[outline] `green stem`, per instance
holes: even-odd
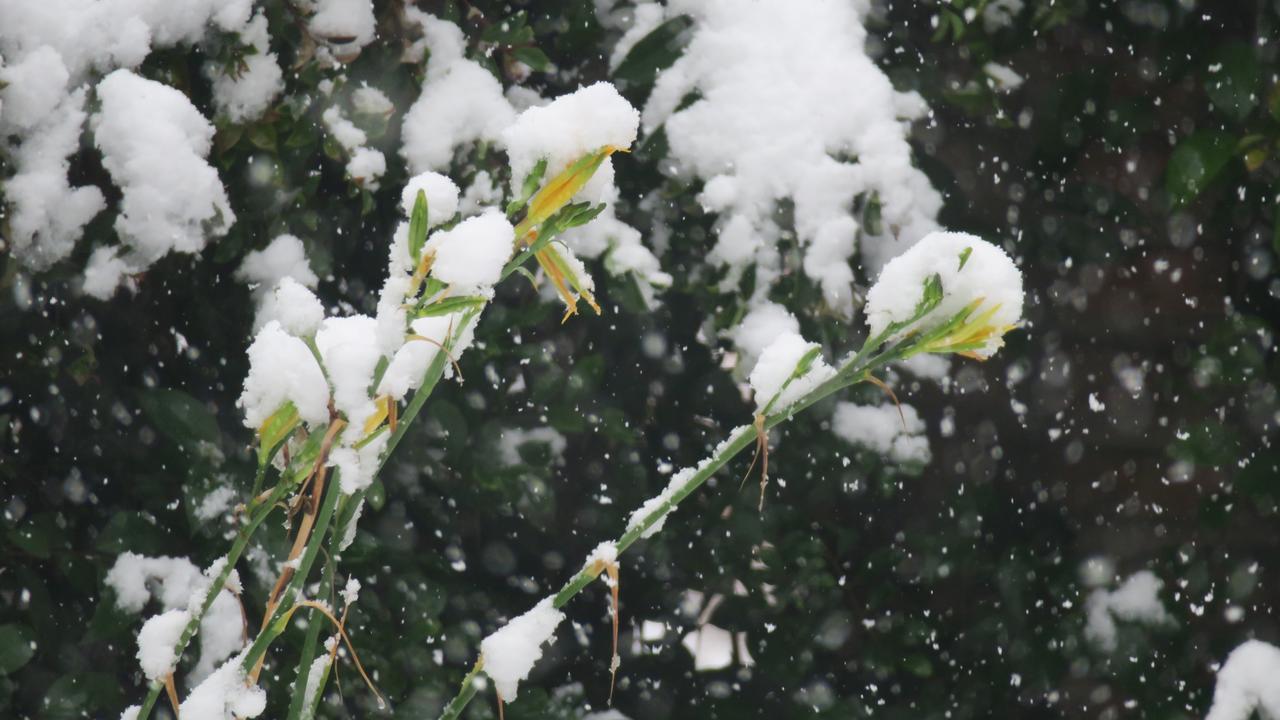
[[[666,499],[623,533],[615,543],[618,553],[623,552],[641,538],[654,525],[666,517],[681,502],[744,449],[756,442],[756,428],[748,425],[736,428],[712,456],[699,465],[697,470]],[[883,335],[873,339],[841,366],[835,375],[783,410],[767,416],[764,423],[766,430],[785,422],[800,412],[841,389],[865,380],[873,371],[893,360],[901,351],[901,342],[868,359],[864,359],[883,341]],[[561,608],[599,576],[602,568],[589,564],[578,572],[552,597],[553,607]],[[441,720],[455,720],[476,692],[474,681],[482,666],[479,659],[463,681],[461,689],[440,716]]]
[[[242,666],[246,672],[251,670],[265,653],[272,641],[282,633],[287,626],[295,600],[310,573],[332,519],[337,500],[342,493],[336,469],[329,479],[316,521],[295,572],[280,597],[270,619],[263,626],[245,656]]]
[[[291,720],[298,720],[303,712],[304,703],[310,700],[304,697],[311,665],[314,659],[321,629],[326,621],[313,610],[310,612],[309,624],[300,656],[294,688],[287,717]],[[335,569],[335,560],[330,554],[323,566],[321,580],[321,588],[332,586]],[[343,514],[340,509],[339,516]]]

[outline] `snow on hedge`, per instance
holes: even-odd
[[[861,406],[846,402],[839,402],[832,419],[832,431],[839,437],[851,443],[863,446],[885,456],[894,462],[927,462],[931,456],[923,422],[915,408],[909,405],[884,404],[877,406]]]
[[[196,253],[203,249],[209,234],[223,235],[236,219],[216,170],[206,162],[215,130],[181,91],[124,70],[116,70],[96,86],[101,109],[92,119],[95,143],[103,154],[103,164],[123,193],[114,227],[123,245],[92,256],[84,291],[102,299],[112,296],[124,273],[138,273],[170,251]]]
[[[421,25],[424,41],[406,50],[406,60],[418,63],[429,50],[425,82],[419,97],[406,113],[403,124],[401,153],[413,174],[428,170],[447,171],[457,151],[468,148],[479,141],[498,143],[502,132],[514,119],[515,111],[504,95],[501,84],[488,70],[464,56],[465,39],[459,26],[421,11],[412,6],[405,6],[406,19]]]
[[[160,679],[172,671],[177,661],[174,648],[189,619],[203,601],[213,580],[222,572],[226,558],[220,558],[203,571],[187,559],[179,557],[147,557],[126,551],[117,558],[106,577],[106,584],[115,592],[117,608],[132,613],[140,613],[153,596],[163,608],[163,612],[146,620],[138,637],[138,660],[148,679]],[[237,595],[240,591],[239,575],[233,569],[208,611],[201,619],[199,632],[200,654],[187,679],[198,684],[211,673],[215,667],[243,647],[243,615]]]
[[[1212,705],[1205,720],[1247,720],[1253,716],[1256,709],[1262,717],[1280,718],[1280,683],[1276,682],[1280,675],[1280,649],[1268,643],[1256,640],[1249,640],[1234,649],[1218,671]]]
[[[1164,583],[1151,571],[1143,570],[1133,574],[1114,590],[1095,589],[1086,600],[1085,608],[1087,616],[1085,637],[1101,649],[1110,652],[1116,648],[1118,636],[1116,620],[1153,626],[1171,623],[1172,619],[1159,597],[1159,592]]]
[[[218,109],[234,119],[252,120],[266,108],[282,88],[280,68],[267,48],[265,18],[252,16],[253,0],[171,0],[167,2],[135,2],[131,0],[50,0],[39,2],[0,2],[0,57],[6,59],[0,71],[0,136],[8,136],[16,173],[6,183],[5,200],[10,206],[11,247],[15,257],[30,269],[43,270],[69,255],[87,223],[107,206],[98,187],[71,187],[67,178],[70,156],[79,151],[87,93],[95,76],[138,67],[154,49],[201,42],[211,33],[237,33],[241,42],[259,51],[246,57],[246,71],[232,79],[212,65],[205,70],[214,81],[214,100]],[[154,234],[141,240],[122,238],[123,242],[140,244],[123,255],[115,250],[96,254],[86,283],[91,294],[109,296],[123,274],[137,272],[168,246],[181,250],[192,238],[185,232],[164,244]],[[189,112],[174,109],[174,101],[160,101],[158,123],[178,121],[191,144],[198,146]],[[116,163],[117,171],[132,176],[122,181],[137,186],[136,174]],[[141,200],[135,191],[135,202],[150,205],[164,202],[157,198]],[[185,152],[178,154],[176,171],[190,160]],[[223,229],[235,219],[227,208],[221,223]],[[140,213],[155,212],[153,207],[136,211],[133,221],[140,222]],[[207,186],[206,180],[196,176],[194,183]],[[113,115],[124,110],[118,102]]]
[[[720,216],[710,260],[729,268],[731,285],[750,264],[756,266],[756,296],[762,299],[782,269],[777,246],[783,232],[773,219],[779,201],[794,202],[795,229],[803,246],[805,273],[819,283],[829,305],[849,316],[854,310],[852,259],[861,238],[862,261],[874,269],[936,227],[934,219],[942,201],[924,174],[913,166],[906,125],[927,111],[917,93],[899,93],[866,53],[861,5],[840,0],[736,2],[732,0],[679,0],[668,7],[668,15],[687,14],[693,18],[692,37],[683,55],[659,75],[642,115],[647,135],[664,127],[674,174],[702,179],[701,205]],[[879,229],[864,226],[854,214],[854,198],[878,196],[882,215]],[[681,107],[693,92],[698,99]]]

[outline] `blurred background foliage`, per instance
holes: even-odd
[[[835,438],[822,408],[799,417],[774,437],[770,494],[760,515],[754,480],[738,487],[745,460],[692,497],[659,534],[622,559],[623,660],[614,708],[633,717],[1186,718],[1202,716],[1211,700],[1214,664],[1247,637],[1280,641],[1276,352],[1280,100],[1276,38],[1280,2],[1198,3],[1187,0],[871,2],[869,49],[901,89],[918,89],[934,112],[914,129],[918,161],[947,199],[941,222],[1013,248],[1027,277],[1028,323],[992,362],[959,362],[943,385],[899,375],[890,384],[928,421],[933,462],[901,468]],[[251,125],[220,124],[214,157],[240,221],[199,257],[169,255],[109,303],[85,299],[72,290],[92,243],[49,272],[32,277],[7,253],[0,260],[0,716],[43,718],[112,717],[143,693],[133,641],[141,619],[118,611],[102,577],[120,552],[189,556],[202,566],[224,552],[235,518],[199,523],[192,510],[216,486],[248,493],[252,463],[236,406],[254,309],[247,289],[232,277],[244,254],[286,231],[304,238],[326,302],[368,312],[374,305],[405,170],[393,161],[379,193],[352,186],[306,95],[320,80],[285,2],[264,2],[283,64],[303,61],[278,106]],[[703,262],[712,231],[690,188],[659,174],[664,144],[656,137],[617,160],[622,217],[648,234],[656,219],[636,201],[658,187],[671,239],[661,259],[677,281],[655,308],[596,266],[605,314],[567,322],[525,283],[503,285],[462,365],[466,382],[442,386],[378,483],[356,541],[339,566],[367,587],[352,615],[352,638],[398,718],[432,718],[451,695],[483,636],[564,580],[594,545],[617,534],[631,508],[666,484],[665,471],[694,462],[751,412],[719,334],[741,315],[741,296],[718,292]],[[510,85],[517,60],[534,69],[523,83],[548,96],[610,78],[641,104],[657,71],[677,58],[688,21],[663,24],[610,75],[605,57],[615,37],[598,25],[591,2],[516,2],[419,2],[464,27],[472,54]],[[604,708],[609,684],[607,592],[601,583],[568,606],[571,620],[507,713],[508,718],[578,718]],[[1117,650],[1105,653],[1084,640],[1087,564],[1120,579],[1141,568],[1157,573],[1173,626],[1121,626]],[[376,81],[401,112],[415,99],[423,65],[400,62],[406,39],[394,3],[379,3],[380,38],[346,68],[346,82]],[[702,605],[714,601],[713,623],[745,637],[753,664],[697,673],[679,638],[697,626]],[[822,312],[819,293],[797,272],[780,294],[833,352],[856,346],[863,331]],[[156,52],[141,72],[179,87],[210,112],[201,65],[227,48]],[[327,717],[382,717],[347,667],[322,708]],[[513,463],[501,453],[503,431],[549,426],[565,435],[564,451],[530,441]],[[287,633],[272,652],[264,680],[277,689],[290,681],[301,633]],[[284,554],[285,529],[276,522],[260,534],[247,565]],[[399,122],[364,118],[372,143],[394,158]],[[73,182],[111,186],[92,151],[76,156]],[[261,608],[268,580],[245,567],[247,606]],[[502,159],[482,151],[457,163],[459,180]],[[1013,68],[1026,82],[1004,90],[987,63]],[[482,694],[467,717],[496,717],[492,694]],[[640,639],[641,620],[666,623],[660,639]],[[88,238],[111,237],[109,212],[89,227]]]

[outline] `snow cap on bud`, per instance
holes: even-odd
[[[913,336],[919,338],[907,353],[957,353],[978,359],[987,359],[1003,345],[1003,335],[1015,327],[1022,317],[1023,297],[1022,275],[1009,256],[1000,248],[975,236],[963,233],[937,232],[928,235],[886,265],[876,283],[868,293],[865,311],[871,335],[887,334],[892,337]]]
[[[433,172],[425,172],[412,178],[406,183],[401,195],[401,207],[406,217],[412,215],[419,191],[424,193],[427,206],[427,228],[434,227],[449,221],[457,211],[459,202],[459,188],[448,176]]]

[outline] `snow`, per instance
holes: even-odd
[[[832,432],[848,442],[866,447],[896,462],[928,462],[931,456],[927,439],[924,435],[925,426],[916,409],[909,405],[898,406],[888,403],[877,406],[860,406],[846,402],[839,402],[836,407],[832,420]]]
[[[567,446],[567,442],[564,436],[553,428],[548,426],[528,429],[520,428],[507,428],[502,430],[499,442],[499,454],[503,463],[508,466],[518,465],[523,462],[519,453],[519,449],[530,442],[547,445],[553,457],[560,457]]]
[[[604,541],[597,545],[587,557],[584,567],[591,568],[599,564],[604,567],[617,566],[618,549],[616,544],[612,541]]]
[[[1234,649],[1218,671],[1212,706],[1205,720],[1247,720],[1253,716],[1256,709],[1262,717],[1280,717],[1280,683],[1275,682],[1280,673],[1280,649],[1268,643],[1256,640],[1248,640]]]
[[[671,500],[684,484],[690,480],[698,471],[694,468],[685,468],[675,473],[661,493],[647,500],[630,515],[627,528],[628,532],[641,525],[649,515]],[[649,538],[661,531],[664,526],[669,511],[642,532],[641,538]]]
[[[518,192],[528,174],[539,161],[545,158],[548,162],[544,179],[552,178],[581,157],[605,147],[628,149],[635,140],[639,122],[639,114],[608,82],[599,82],[557,98],[547,105],[531,107],[520,114],[501,136],[510,161],[513,192]],[[588,186],[598,187],[595,194],[584,188],[584,196],[597,198],[612,181],[611,160],[607,159]]]
[[[424,45],[412,47],[405,52],[407,62],[419,62],[428,47],[431,53],[421,94],[404,116],[401,153],[413,173],[447,169],[457,151],[479,142],[496,143],[502,131],[514,118],[515,112],[503,94],[502,86],[490,72],[475,62],[464,57],[465,41],[461,31],[456,25],[423,12],[412,6],[405,6],[405,18],[422,26]]]
[[[389,441],[390,434],[385,432],[358,449],[349,445],[335,448],[330,453],[329,466],[337,468],[343,493],[350,495],[368,488],[372,483],[379,465],[379,460]],[[356,432],[353,437],[358,436],[362,432]],[[357,431],[362,431],[362,427],[356,427]]]
[[[726,630],[711,624],[705,624],[684,636],[681,643],[693,657],[695,671],[713,671],[728,667],[732,664],[734,645],[732,634]]]
[[[351,97],[353,107],[357,113],[378,116],[390,116],[394,111],[394,105],[387,95],[377,88],[371,87],[362,81],[361,86],[353,91]]]
[[[384,373],[378,389],[378,395],[388,394],[397,399],[404,397],[408,391],[419,387],[427,368],[440,350],[440,346],[448,343],[450,337],[461,331],[458,342],[451,346],[449,355],[455,359],[470,345],[475,325],[474,319],[465,328],[461,327],[463,320],[462,313],[451,313],[446,315],[426,317],[415,320],[411,325],[412,333],[423,339],[410,340],[397,350]],[[453,371],[450,366],[446,371],[446,376]]]
[[[148,557],[129,552],[118,555],[104,582],[115,591],[117,607],[131,613],[140,613],[152,596],[149,586],[154,583],[157,587],[156,597],[166,609],[185,608],[192,590],[200,581],[200,569],[185,558],[164,556],[158,557]]]
[[[270,321],[259,330],[248,350],[250,368],[238,404],[244,411],[245,427],[258,428],[286,401],[293,401],[302,420],[313,427],[319,427],[328,421],[328,389],[324,376],[311,351],[302,340],[286,332],[278,321]]]
[[[235,123],[250,122],[260,118],[284,88],[283,75],[276,54],[270,51],[270,42],[267,19],[260,10],[240,32],[240,41],[252,48],[254,52],[243,57],[242,62],[235,73],[228,73],[216,63],[207,64],[205,70],[212,82],[214,103],[219,113]]]
[[[349,157],[346,169],[348,176],[353,180],[372,189],[378,189],[378,179],[386,172],[386,163],[384,155],[378,150],[366,147],[367,139],[366,133],[345,117],[338,106],[332,104],[321,116],[329,133],[347,153]]]
[[[799,334],[787,332],[778,336],[764,349],[750,374],[749,379],[756,403],[756,411],[775,413],[783,411],[806,394],[835,375],[835,370],[825,363],[820,353],[811,360],[810,367],[803,375],[793,378],[804,355],[820,347],[817,343],[806,342]]]
[[[994,89],[998,92],[1005,93],[1013,91],[1022,85],[1023,77],[1007,66],[992,62],[988,62],[983,67],[983,72],[989,77]]]
[[[480,642],[484,672],[493,680],[499,694],[506,703],[516,700],[519,683],[527,678],[533,666],[542,655],[542,645],[552,640],[556,629],[566,616],[552,605],[552,598],[545,598],[527,613],[515,618]]]
[[[304,337],[314,334],[325,317],[325,310],[318,298],[306,287],[291,277],[284,277],[274,289],[273,319],[277,320],[285,331],[295,336]]]
[[[283,234],[274,238],[265,249],[248,252],[236,273],[236,278],[251,285],[258,306],[254,322],[254,330],[259,331],[268,321],[280,319],[279,296],[277,288],[284,279],[289,278],[308,288],[315,288],[318,281],[306,258],[304,245],[300,239],[290,234]]]
[[[610,70],[615,71],[637,43],[659,26],[664,20],[663,9],[659,3],[653,2],[639,2],[633,7],[626,8],[630,11],[623,21],[627,26],[625,33],[615,42],[610,57]]]
[[[749,363],[753,363],[775,339],[787,334],[798,334],[800,330],[799,322],[784,306],[770,302],[762,302],[753,306],[731,333],[734,344],[742,352]]]
[[[48,0],[41,2],[0,2],[0,55],[6,59],[0,74],[1,136],[10,137],[15,175],[8,180],[5,195],[12,207],[9,219],[13,254],[27,266],[40,271],[69,255],[87,222],[105,207],[104,195],[95,187],[71,188],[67,180],[68,156],[78,151],[87,84],[95,75],[140,65],[153,49],[201,42],[210,31],[240,33],[243,41],[253,43],[255,30],[250,24],[252,0],[172,0],[168,2],[139,2],[135,0]],[[138,272],[151,262],[146,252],[136,251],[127,255],[99,256],[102,264],[95,268],[93,287],[100,295],[109,293],[125,271],[120,260],[127,261],[130,272]],[[263,60],[250,60],[252,84],[260,93],[265,85]],[[199,193],[208,179],[192,175],[189,182],[171,189],[175,192]],[[155,105],[133,115],[155,115],[158,125],[169,121],[169,107]],[[171,175],[182,176],[191,157],[175,156]],[[164,253],[162,247],[147,245],[146,251]],[[228,211],[222,219],[226,226],[234,219]],[[138,127],[138,134],[148,134],[151,126]],[[199,205],[190,212],[203,213],[207,208]],[[153,211],[138,209],[139,218]],[[191,238],[179,236],[171,244]]]
[[[227,661],[196,687],[180,705],[178,715],[184,720],[233,720],[256,717],[266,709],[266,694],[260,687],[247,685],[242,666],[244,653]]]
[[[80,89],[69,93],[17,147],[13,155],[13,165],[18,171],[5,182],[5,198],[9,205],[9,239],[12,254],[28,267],[37,270],[45,269],[70,254],[85,225],[107,205],[103,194],[96,186],[70,187],[67,176],[70,165],[68,157],[79,149],[81,128],[87,116],[84,110],[87,91]],[[3,117],[7,122],[15,104],[9,96],[22,88],[21,84],[0,77],[0,83],[9,82],[4,98]]]
[[[190,620],[190,614],[185,610],[170,610],[147,620],[139,632],[137,658],[142,669],[147,678],[152,681],[161,680],[174,670],[177,660],[175,649],[180,636]]]
[[[911,326],[910,331],[924,333],[944,323],[972,303],[982,300],[976,315],[993,308],[997,308],[987,323],[997,328],[1013,326],[1022,318],[1023,290],[1021,273],[1004,250],[973,235],[953,232],[937,232],[929,235],[887,264],[868,294],[864,310],[871,335],[878,335],[892,324],[909,320],[924,296],[926,282],[935,274],[941,279],[942,299],[936,308]],[[991,356],[1002,344],[1002,331],[993,334],[975,354],[981,357]]]
[[[141,709],[141,706],[137,705],[133,705],[125,709],[120,716],[120,720],[136,720]]]
[[[98,84],[97,93],[102,109],[91,120],[96,145],[103,153],[103,164],[121,190],[120,212],[115,221],[115,230],[129,252],[90,263],[89,272],[96,273],[91,289],[95,297],[107,299],[123,274],[119,261],[136,274],[169,252],[199,253],[207,241],[206,230],[213,235],[223,235],[235,220],[216,170],[206,162],[215,129],[180,91],[124,70],[116,70]]]
[[[450,178],[439,173],[428,171],[417,175],[409,179],[401,193],[401,208],[406,217],[411,217],[419,190],[425,194],[427,205],[427,227],[432,228],[451,220],[458,210],[459,200],[459,188]]]
[[[354,46],[357,50],[367,45],[374,39],[376,24],[372,0],[315,0],[315,13],[309,18],[308,25],[311,33],[336,45]]]
[[[344,436],[362,433],[365,422],[376,410],[368,391],[378,362],[382,355],[376,332],[377,326],[375,319],[361,315],[355,316],[326,318],[316,334],[315,340],[333,389],[332,401],[337,411],[343,415],[349,424]]]
[[[1085,630],[1086,638],[1103,650],[1109,652],[1116,648],[1117,638],[1117,620],[1155,626],[1173,622],[1159,597],[1163,582],[1150,571],[1142,570],[1132,575],[1118,588],[1111,591],[1101,588],[1094,590],[1086,601],[1087,624]]]
[[[472,294],[486,292],[501,279],[502,268],[512,255],[515,239],[513,226],[500,211],[490,210],[480,216],[469,218],[449,230],[436,233],[428,240],[425,251],[436,253],[430,275],[454,288],[455,294]]]
[[[789,199],[795,206],[795,229],[804,250],[804,272],[820,284],[827,305],[851,317],[854,297],[849,261],[860,242],[864,261],[873,270],[902,248],[933,230],[941,199],[924,174],[912,165],[906,122],[924,115],[926,108],[917,94],[896,92],[888,78],[865,53],[864,5],[835,0],[800,3],[777,0],[743,3],[735,0],[681,1],[670,3],[668,17],[687,13],[695,22],[685,54],[660,73],[642,114],[646,135],[665,127],[673,175],[703,180],[701,201],[707,211],[720,214],[711,260],[730,269],[726,282],[733,286],[748,265],[756,265],[758,301],[782,273],[778,247],[783,231],[773,220],[777,203]],[[873,237],[855,220],[853,200],[874,193],[880,198],[884,231]],[[696,91],[699,99],[678,110],[687,97]]]

